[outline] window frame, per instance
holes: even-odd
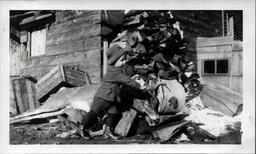
[[[30,59],[31,59],[44,56],[47,54],[47,46],[46,44],[47,40],[47,36],[48,30],[47,25],[45,25],[38,27],[34,27],[27,30],[27,37],[28,35],[27,46],[26,44],[27,48],[27,58]],[[32,56],[32,34],[33,32],[43,30],[44,28],[46,32],[45,33],[45,38],[46,38],[45,42],[44,46],[45,44],[45,50],[44,54],[40,55]]]
[[[219,59],[206,59],[202,60],[202,69],[201,69],[203,77],[204,76],[229,76],[230,74],[231,66],[230,59],[228,58],[223,58]],[[217,61],[221,61],[219,60],[227,60],[228,62],[228,72],[226,73],[217,73]],[[205,61],[214,61],[214,73],[205,73],[204,69],[205,63]]]

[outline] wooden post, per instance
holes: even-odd
[[[223,21],[225,21],[224,16],[224,11],[222,9],[222,36],[224,37],[225,34],[224,29],[225,25],[224,27],[225,22]]]
[[[226,15],[226,23],[227,27],[226,25],[227,29],[227,36],[229,36],[230,35],[230,31],[229,27],[230,29],[229,25],[229,21],[228,12]]]
[[[28,31],[28,35],[27,48],[27,58],[30,58],[31,56],[31,33],[32,32]]]
[[[233,18],[232,16],[229,20],[229,26],[230,34],[233,40],[234,38],[234,23]]]
[[[233,47],[234,33],[234,23],[233,18],[232,16],[229,20],[229,25],[230,29],[229,27],[230,31],[230,35],[232,39],[232,45]],[[231,54],[230,58],[231,57],[229,61],[230,66],[229,67],[230,71],[229,84],[229,88],[233,89],[232,88],[232,75],[233,77],[232,72],[232,64],[233,56],[233,52],[232,50]]]
[[[103,75],[105,75],[107,71],[108,65],[107,53],[108,47],[108,41],[104,40],[103,43]]]

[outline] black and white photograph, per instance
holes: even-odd
[[[255,61],[250,61],[255,55],[255,43],[249,51],[246,41],[255,39],[255,34],[248,33],[248,11],[242,7],[206,9],[202,7],[183,9],[172,7],[146,8],[128,7],[100,8],[96,7],[81,9],[72,6],[68,9],[45,7],[39,9],[31,7],[25,9],[10,7],[5,17],[8,23],[7,32],[5,36],[8,42],[8,47],[2,51],[7,53],[8,64],[0,60],[1,64],[8,65],[8,71],[0,74],[7,76],[4,81],[7,86],[3,89],[7,94],[4,102],[7,134],[5,143],[12,147],[26,146],[95,146],[99,147],[110,146],[155,146],[196,146],[198,152],[202,152],[198,146],[207,146],[218,151],[216,147],[225,146],[243,147],[245,143],[255,143],[255,114],[255,83],[254,73],[255,67]],[[241,148],[252,152],[255,147]],[[255,15],[252,23],[255,28]],[[230,149],[224,152],[237,152]],[[128,147],[125,152],[130,152]],[[210,153],[215,151],[205,150]],[[147,153],[151,152],[145,148]],[[81,151],[87,153],[92,151]]]

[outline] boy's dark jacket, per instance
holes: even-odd
[[[104,76],[103,76],[101,85],[98,89],[95,95],[95,97],[98,97],[108,101],[114,102],[117,101],[117,97],[120,91],[120,86],[123,85],[127,85],[135,89],[139,89],[140,87],[140,86],[136,81],[132,80],[129,76],[125,75],[123,68],[118,68],[113,66],[109,66],[108,71]]]

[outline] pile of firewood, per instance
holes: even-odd
[[[191,60],[187,53],[188,52],[183,37],[183,33],[180,29],[178,20],[172,17],[170,11],[166,11],[129,11],[125,16],[122,26],[121,32],[114,38],[110,44],[110,48],[114,45],[118,45],[124,49],[134,53],[136,58],[129,61],[126,69],[126,73],[131,76],[138,75],[145,81],[147,81],[154,76],[154,77],[164,81],[175,81],[182,87],[182,90],[172,87],[171,91],[176,91],[176,95],[181,95],[185,91],[187,95],[180,99],[184,99],[184,103],[194,98],[200,94],[202,87],[198,80],[199,76],[195,71],[195,64]],[[135,104],[139,102],[135,101],[133,107],[135,110],[132,109],[123,113],[123,117],[116,126],[115,132],[120,135],[127,136],[135,123],[139,123],[145,121],[144,126],[145,130],[151,130],[153,136],[163,141],[168,141],[180,130],[188,127],[188,125],[198,130],[195,125],[188,121],[182,120],[188,115],[181,110],[178,112],[166,112],[157,114],[163,114],[159,117],[158,122],[153,121],[146,115],[145,117],[137,113],[138,110],[142,112],[148,109],[138,109]],[[166,96],[169,100],[169,105],[171,105],[175,97],[174,93],[174,97]],[[143,126],[138,125],[137,128],[142,134]],[[163,92],[164,96],[169,94]],[[201,134],[205,133],[200,129]]]
[[[135,11],[130,11],[125,14],[125,18],[122,25],[122,31],[114,38],[110,44],[110,47],[116,44],[127,50],[132,51],[137,55],[137,60],[130,61],[130,63],[133,67],[132,72],[129,68],[127,72],[130,75],[139,74],[145,76],[152,73],[161,78],[162,79],[172,80],[175,79],[184,86],[187,96],[186,100],[188,101],[195,97],[199,95],[202,88],[201,84],[198,80],[199,76],[196,72],[195,63],[191,60],[192,58],[188,55],[191,55],[187,49],[185,40],[183,36],[183,32],[180,28],[178,19],[173,18],[171,12],[166,10],[158,11],[149,11],[137,10]]]

